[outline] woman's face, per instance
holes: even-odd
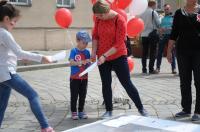
[[[107,18],[108,14],[107,16],[108,13],[104,13],[100,14],[95,14],[96,17],[103,20],[106,20],[108,17]]]
[[[2,23],[3,23],[4,27],[9,31],[10,31],[15,27],[17,22],[19,18],[19,17],[10,18],[7,16],[5,16]]]

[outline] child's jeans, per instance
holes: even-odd
[[[88,80],[86,79],[70,79],[70,84],[71,100],[71,112],[77,112],[77,100],[79,97],[79,101],[78,112],[83,112],[84,108],[85,100],[87,92],[87,88]]]
[[[38,121],[39,121],[41,128],[45,128],[49,127],[47,120],[42,110],[40,102],[38,95],[30,85],[17,74],[10,74],[11,78],[10,80],[3,82],[0,83],[0,128],[4,117],[4,114],[8,104],[9,96],[10,98],[11,89],[13,89],[27,98],[30,104],[31,109]]]

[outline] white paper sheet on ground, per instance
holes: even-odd
[[[124,116],[126,117],[121,117],[117,119],[115,119],[102,123],[104,125],[112,127],[118,127],[129,124],[131,122],[133,122],[131,121],[135,119],[131,117],[133,116]],[[137,117],[138,120],[140,117]]]
[[[62,51],[52,56],[51,57],[52,62],[57,61],[64,60],[66,56],[66,51]]]
[[[119,127],[124,125],[131,124],[137,125],[144,126],[152,128],[156,128],[158,129],[170,131],[175,132],[200,132],[200,126],[195,124],[184,123],[180,122],[165,120],[153,118],[148,117],[134,116],[128,116],[121,118],[115,119],[102,123],[104,125],[112,127]]]
[[[92,64],[81,73],[79,74],[79,78],[80,77],[93,70],[97,65],[97,61]]]

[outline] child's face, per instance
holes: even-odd
[[[19,17],[10,18],[7,16],[5,16],[2,23],[3,23],[4,27],[9,31],[10,31],[15,27],[17,22],[19,18]]]
[[[87,47],[87,43],[85,43],[81,40],[77,40],[77,47],[80,49],[85,49]]]

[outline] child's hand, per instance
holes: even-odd
[[[86,60],[82,60],[82,65],[86,65],[87,63],[87,61]]]
[[[90,62],[96,62],[96,58],[92,58],[91,57]]]
[[[96,54],[92,54],[90,60],[91,62],[95,62],[96,60]]]
[[[88,63],[91,63],[91,60],[90,59],[86,59],[87,64]]]
[[[49,56],[44,56],[43,55],[42,60],[41,62],[46,64],[47,63],[51,63],[52,61]]]

